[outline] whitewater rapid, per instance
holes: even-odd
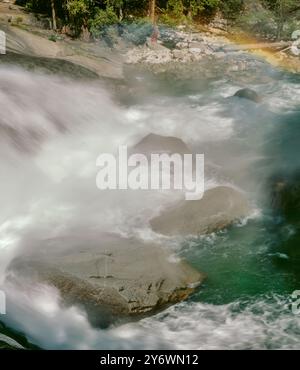
[[[269,349],[299,349],[300,317],[292,314],[286,298],[282,296],[271,295],[259,298],[249,304],[244,308],[240,310],[241,303],[237,302],[225,305],[218,305],[195,303],[191,302],[178,304],[155,316],[138,322],[114,327],[106,330],[99,330],[91,327],[84,312],[74,307],[63,309],[57,292],[52,288],[45,286],[37,286],[29,295],[19,291],[14,298],[8,323],[27,335],[28,339],[46,349],[103,349],[107,350],[130,349],[148,349],[208,350],[225,349],[236,350],[254,349],[258,350]]]

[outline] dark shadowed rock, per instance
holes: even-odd
[[[236,97],[237,97],[245,99],[252,101],[256,103],[260,103],[262,100],[261,96],[259,96],[259,94],[253,90],[248,88],[245,88],[238,91],[233,95]]]
[[[62,60],[54,58],[50,58],[31,56],[8,52],[7,54],[1,55],[0,62],[0,66],[5,65],[20,67],[26,70],[41,73],[53,75],[60,75],[65,77],[83,79],[96,79],[100,77],[94,72],[84,67],[65,60]]]
[[[9,350],[20,349],[24,349],[24,347],[13,339],[5,335],[0,333],[0,350]]]
[[[96,325],[104,325],[111,322],[117,318],[154,312],[166,306],[186,299],[203,280],[203,275],[183,261],[173,262],[169,253],[160,246],[152,244],[144,244],[134,239],[125,239],[112,235],[103,235],[98,243],[93,240],[81,240],[77,238],[72,249],[62,251],[65,242],[61,240],[61,247],[54,248],[49,246],[44,253],[34,253],[14,260],[10,267],[10,272],[16,272],[21,279],[47,282],[59,290],[65,303],[83,306],[86,310],[92,323]]]
[[[166,235],[198,235],[211,233],[227,227],[235,221],[248,215],[250,210],[248,203],[243,194],[232,188],[220,186],[205,192],[204,196],[201,200],[193,201],[182,201],[172,208],[165,211],[159,216],[151,220],[150,223],[154,231]]]
[[[292,174],[286,175],[280,175],[272,178],[271,183],[271,205],[274,211],[286,219],[290,221],[295,221],[300,224],[299,220],[300,212],[300,171]]]
[[[138,153],[148,155],[159,153],[174,154],[172,153],[184,154],[188,154],[192,152],[185,143],[181,139],[174,137],[170,136],[170,137],[158,135],[151,133],[145,137],[131,149],[131,153]]]

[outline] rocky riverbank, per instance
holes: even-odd
[[[225,37],[218,36],[214,36],[208,33],[189,32],[179,31],[168,32],[168,35],[164,37],[165,43],[174,45],[171,49],[165,46],[163,41],[154,42],[149,39],[145,45],[130,49],[126,56],[126,62],[130,64],[165,64],[174,62],[179,63],[186,63],[197,62],[208,56],[213,56],[217,58],[225,57],[225,49],[229,42]]]
[[[16,5],[11,1],[0,2],[0,29],[6,33],[6,47],[7,55],[2,55],[0,59],[0,64],[6,64],[19,66],[31,70],[39,71],[43,73],[48,72],[65,75],[71,70],[69,74],[71,77],[73,69],[73,76],[86,77],[101,77],[119,79],[123,77],[123,71],[122,67],[123,63],[122,56],[117,52],[106,46],[105,43],[89,43],[78,40],[73,40],[62,35],[57,35],[50,30],[45,28],[44,20],[26,11],[21,7]]]
[[[52,67],[56,74],[60,71],[74,70],[73,75],[101,77],[119,80],[126,78],[127,66],[134,66],[138,68],[145,68],[155,73],[168,72],[173,73],[183,79],[188,78],[194,73],[208,74],[213,72],[210,67],[208,72],[207,65],[218,64],[222,62],[226,73],[236,73],[251,70],[256,62],[251,54],[255,54],[273,65],[286,68],[297,73],[300,69],[299,57],[292,56],[288,51],[280,52],[271,48],[267,50],[258,48],[248,50],[244,40],[239,46],[236,42],[236,37],[227,31],[210,28],[205,31],[187,30],[183,28],[173,29],[164,28],[155,43],[150,37],[144,45],[137,46],[121,37],[114,36],[114,46],[109,46],[102,40],[95,42],[86,42],[79,40],[73,40],[63,35],[54,35],[52,31],[44,28],[40,20],[21,8],[8,2],[0,3],[0,27],[7,35],[7,56],[1,56],[0,64],[13,64],[30,69],[36,68],[42,72],[48,70],[43,64],[56,64],[60,67]],[[45,58],[45,63],[41,62],[41,58]],[[65,65],[54,61],[63,61]],[[30,63],[27,58],[31,58]]]
[[[163,27],[156,43],[150,37],[145,44],[138,46],[124,38],[114,35],[113,45],[108,46],[104,40],[93,42],[86,42],[72,39],[63,34],[55,34],[47,28],[47,20],[27,12],[22,7],[16,6],[11,0],[0,2],[0,28],[7,33],[7,47],[8,53],[40,58],[58,59],[81,67],[97,76],[115,79],[123,79],[126,72],[126,65],[145,66],[152,71],[158,73],[167,71],[185,76],[185,69],[197,70],[202,65],[201,71],[205,73],[205,65],[220,61],[224,62],[229,72],[237,72],[244,71],[251,67],[251,53],[275,66],[284,68],[296,73],[300,72],[300,63],[299,58],[291,53],[288,48],[272,48],[272,43],[256,43],[241,31],[236,30],[232,33],[226,21],[217,17],[205,28],[201,32],[194,29],[187,29],[183,26],[173,29]],[[1,58],[0,63],[6,63],[6,58]],[[15,64],[20,65],[19,60]],[[40,61],[36,60],[38,66]]]

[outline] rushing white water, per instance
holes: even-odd
[[[159,134],[172,135],[182,138],[189,144],[205,142],[209,140],[224,140],[232,135],[233,125],[232,118],[222,118],[222,110],[217,103],[196,110],[185,104],[173,106],[174,102],[166,101],[155,106],[150,103],[145,107],[123,108],[117,105],[100,86],[59,80],[43,76],[37,76],[23,71],[2,69],[0,73],[1,89],[0,107],[1,111],[0,129],[1,133],[1,190],[0,199],[2,206],[0,217],[1,248],[22,246],[22,240],[33,237],[37,240],[65,235],[75,228],[130,232],[130,228],[136,228],[146,224],[145,220],[157,213],[162,205],[171,201],[178,195],[168,193],[146,192],[121,192],[99,191],[96,187],[96,160],[99,154],[108,152],[115,153],[119,144],[131,145],[150,132]],[[208,186],[212,186],[213,178],[206,178]],[[188,121],[188,129],[182,125],[182,121]],[[143,200],[143,208],[140,207],[141,196]],[[213,122],[209,128],[209,119]]]
[[[184,303],[169,309],[163,313],[139,322],[105,330],[97,330],[91,327],[84,313],[74,307],[63,308],[58,293],[54,288],[42,285],[34,286],[28,291],[4,283],[6,269],[11,259],[27,248],[43,248],[43,241],[63,237],[68,245],[68,238],[74,230],[82,230],[82,235],[112,231],[127,235],[134,234],[142,238],[157,238],[148,227],[148,220],[159,212],[161,208],[178,198],[180,194],[169,192],[122,192],[99,191],[96,187],[96,159],[100,153],[115,152],[120,144],[132,145],[150,132],[179,137],[198,152],[207,154],[207,159],[214,171],[208,174],[206,180],[207,187],[229,182],[234,186],[241,187],[245,186],[251,200],[256,199],[256,179],[246,171],[250,165],[264,156],[258,132],[257,117],[266,117],[263,108],[252,111],[246,104],[235,108],[217,84],[208,101],[203,104],[201,94],[183,99],[154,97],[144,104],[126,108],[117,104],[101,86],[41,76],[18,70],[2,68],[0,72],[0,140],[1,166],[0,191],[0,284],[7,294],[8,314],[2,321],[25,333],[29,340],[45,348],[116,348],[178,348],[182,349],[245,348],[292,348],[297,346],[294,333],[299,326],[299,319],[288,313],[273,316],[276,306],[262,299],[245,310],[235,313],[233,304],[220,306],[196,303]],[[255,142],[255,150],[247,146],[247,140]],[[258,316],[255,312],[256,307],[264,313]],[[266,132],[270,127],[266,125],[259,133]],[[240,120],[240,127],[236,126],[237,116]],[[235,84],[228,87],[234,92]]]
[[[7,322],[26,333],[29,339],[45,348],[55,349],[191,349],[299,349],[300,317],[291,313],[287,306],[287,301],[282,297],[267,297],[259,299],[242,310],[238,309],[238,304],[223,305],[219,306],[199,303],[185,303],[177,305],[156,316],[134,323],[124,325],[106,330],[95,330],[89,324],[84,313],[75,308],[63,309],[60,304],[59,296],[53,288],[38,285],[29,295],[19,291],[14,298],[11,307],[11,319]]]

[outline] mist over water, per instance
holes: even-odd
[[[8,314],[0,319],[11,327],[25,334],[29,341],[44,348],[96,349],[167,348],[198,349],[298,348],[300,318],[292,314],[287,305],[289,295],[297,288],[294,271],[276,266],[278,257],[273,249],[274,242],[267,226],[267,194],[266,183],[270,175],[281,169],[288,159],[292,170],[298,167],[297,147],[291,145],[287,151],[278,139],[285,131],[287,143],[292,142],[293,131],[300,132],[293,122],[298,115],[300,91],[297,84],[282,74],[283,83],[275,76],[260,84],[256,81],[249,85],[264,96],[263,104],[256,105],[251,102],[230,98],[241,85],[239,80],[218,79],[207,84],[199,84],[199,91],[195,95],[187,88],[186,93],[179,96],[169,94],[167,81],[152,78],[151,84],[165,87],[160,94],[147,91],[147,82],[137,78],[136,85],[144,86],[145,99],[137,99],[129,105],[122,105],[107,91],[101,82],[88,83],[44,76],[6,67],[0,69],[0,151],[1,155],[0,164],[0,286],[7,293]],[[7,281],[7,268],[14,257],[31,251],[52,248],[71,248],[75,236],[80,234],[82,239],[99,238],[102,232],[113,232],[146,240],[155,240],[172,249],[174,254],[186,257],[200,270],[208,273],[208,281],[189,301],[172,307],[153,317],[103,330],[91,327],[84,312],[75,307],[64,307],[57,291],[52,286],[34,285],[17,277],[18,285]],[[100,153],[116,153],[119,145],[133,145],[149,133],[178,137],[196,152],[205,154],[206,168],[205,189],[225,184],[235,187],[245,193],[253,208],[253,218],[222,233],[184,243],[180,240],[162,237],[151,231],[148,221],[168,205],[183,197],[181,193],[170,191],[99,191],[96,186],[96,160]]]

